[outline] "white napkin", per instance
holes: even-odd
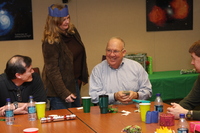
[[[124,114],[121,114],[126,116],[130,114],[131,112],[123,110],[120,112]]]
[[[83,107],[79,107],[77,108],[78,110],[83,109]]]

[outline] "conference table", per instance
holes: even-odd
[[[80,120],[76,118],[77,119],[65,121],[52,122],[48,123],[40,123],[40,120],[33,121],[29,121],[28,119],[28,115],[26,114],[24,115],[15,115],[15,120],[13,125],[6,125],[5,121],[0,121],[0,132],[3,133],[23,133],[23,130],[26,128],[37,128],[40,130],[37,132],[42,133],[93,133],[96,131],[94,131],[84,123]],[[61,110],[56,110],[46,111],[46,116],[51,115],[61,115],[72,114],[66,109],[59,109]],[[5,117],[0,117],[1,119]]]
[[[198,74],[196,73],[184,74],[180,74],[180,70],[175,70],[177,71],[169,71],[153,72],[153,74],[149,74],[149,78],[152,85],[152,89],[153,93],[152,97],[149,99],[147,100],[153,101],[155,100],[156,94],[157,93],[161,93],[161,98],[162,96],[163,101],[175,99],[181,99],[185,97],[189,93],[192,88],[194,83],[198,76]]]
[[[118,108],[118,113],[113,113],[101,114],[100,111],[99,106],[92,106],[90,112],[91,113],[85,113],[84,114],[83,109],[73,108],[56,110],[46,111],[46,116],[51,115],[58,115],[75,114],[77,119],[71,120],[54,122],[46,123],[41,124],[39,120],[33,121],[28,121],[28,116],[27,114],[23,115],[15,115],[15,120],[14,125],[6,125],[5,121],[0,121],[0,131],[4,133],[23,133],[23,129],[27,128],[34,127],[39,129],[39,133],[64,133],[62,132],[69,133],[121,133],[122,129],[130,125],[137,125],[141,127],[143,133],[154,133],[155,130],[160,127],[159,123],[155,123],[147,124],[146,123],[141,121],[140,114],[140,113],[134,111],[137,110],[137,109],[135,104],[132,104],[128,105],[113,105],[113,108]],[[175,120],[175,125],[167,128],[172,129],[176,131],[177,127],[176,125],[178,121],[179,120]],[[127,116],[120,112],[123,110],[131,112],[131,113]],[[164,113],[166,112],[166,108],[170,106],[169,105],[164,103]],[[151,111],[153,111],[153,101],[151,104]]]
[[[147,124],[146,123],[141,121],[140,113],[134,111],[137,110],[137,109],[135,104],[131,104],[129,105],[113,105],[113,108],[118,108],[118,113],[114,113],[100,114],[100,110],[98,106],[92,106],[90,112],[91,113],[83,113],[83,110],[79,110],[75,108],[69,108],[68,110],[72,113],[76,114],[77,118],[84,122],[87,125],[91,128],[98,133],[120,133],[124,127],[131,125],[137,125],[141,127],[142,129],[142,133],[154,133],[158,127],[159,129],[160,127],[159,123],[155,123]],[[178,120],[175,120],[175,125],[173,126],[168,127],[168,129],[172,129],[176,131],[177,127],[177,124]],[[123,110],[131,112],[130,114],[126,116],[121,113],[119,113]],[[170,106],[170,105],[164,103],[164,112],[162,113],[166,113],[166,108]],[[151,111],[153,111],[154,107],[152,101],[151,106]]]

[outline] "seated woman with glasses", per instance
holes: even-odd
[[[34,101],[39,102],[43,101],[46,102],[46,93],[44,89],[44,86],[39,74],[38,73],[34,73],[34,71],[32,68],[32,61],[30,57],[19,55],[15,55],[9,59],[6,65],[5,73],[1,74],[0,77],[0,116],[4,116],[5,115],[4,111],[5,111],[6,98],[10,98],[11,100],[14,111],[14,114],[26,114],[27,112],[27,103],[29,100],[29,96],[32,95],[34,100]]]
[[[104,94],[109,96],[109,104],[122,104],[120,103],[127,104],[133,101],[131,100],[133,99],[147,99],[151,97],[152,95],[152,87],[150,82],[148,78],[148,74],[142,66],[142,65],[135,61],[125,58],[124,57],[126,53],[125,44],[123,40],[121,38],[117,37],[113,37],[108,41],[106,49],[106,60],[103,61],[97,65],[93,68],[92,73],[90,77],[89,93],[92,99],[93,104],[94,103],[98,103],[99,97],[99,95],[104,95]]]

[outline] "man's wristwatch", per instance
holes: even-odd
[[[13,104],[15,107],[16,110],[18,107],[18,102],[13,102]]]
[[[139,99],[139,95],[137,91],[136,94],[137,92],[137,98],[135,99]]]
[[[188,120],[192,120],[193,116],[193,111],[191,110],[189,110],[186,115],[186,117]]]

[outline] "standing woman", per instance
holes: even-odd
[[[88,83],[88,71],[86,61],[86,52],[83,43],[79,34],[77,30],[74,25],[70,21],[70,16],[68,10],[68,5],[52,4],[48,9],[49,14],[48,14],[44,31],[44,35],[42,40],[43,44],[42,45],[42,49],[44,60],[44,66],[42,74],[43,81],[46,89],[47,89],[47,97],[50,102],[50,109],[52,110],[59,109],[63,109],[71,107],[77,107],[81,106],[80,101],[80,89],[81,83],[85,84]]]

